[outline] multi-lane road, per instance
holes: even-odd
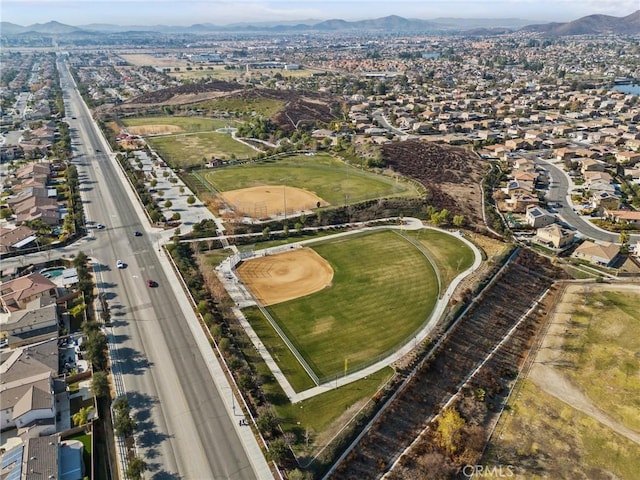
[[[215,358],[204,350],[193,334],[195,318],[182,297],[175,276],[165,274],[166,260],[158,250],[159,233],[149,227],[140,206],[136,203],[109,153],[108,147],[81,98],[65,63],[61,58],[58,65],[73,145],[73,162],[78,168],[83,201],[87,218],[94,225],[100,223],[105,225],[104,229],[94,229],[82,248],[97,264],[98,288],[108,298],[112,314],[112,335],[117,347],[113,367],[114,372],[119,373],[138,423],[137,445],[139,454],[150,466],[146,478],[170,479],[239,479],[272,478],[265,460],[261,456],[255,439],[237,426],[238,419],[229,417],[229,398],[223,398],[218,387],[225,381],[220,374],[213,380],[212,372],[216,372]],[[115,268],[118,258],[126,264],[126,269]],[[155,288],[147,285],[149,278],[158,284]],[[143,236],[134,236],[135,231],[143,232]]]

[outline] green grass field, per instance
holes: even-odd
[[[565,340],[564,350],[567,359],[572,366],[563,372],[584,391],[592,401],[614,418],[630,428],[640,432],[640,361],[637,356],[640,351],[640,294],[629,291],[598,291],[584,296],[584,305],[577,305],[571,316],[572,320],[571,333]]]
[[[122,119],[122,123],[128,127],[135,127],[149,125],[171,125],[179,127],[183,133],[211,132],[228,125],[234,121],[197,117],[162,116],[160,117],[144,117],[126,118]]]
[[[446,289],[453,279],[472,265],[475,257],[474,253],[471,248],[451,235],[436,230],[427,229],[405,232],[405,234],[414,238],[420,242],[430,253],[434,259],[442,280],[443,285],[443,289]]]
[[[435,270],[423,253],[400,235],[390,230],[332,239],[312,247],[331,264],[334,274],[332,285],[317,293],[301,298],[267,307],[285,333],[321,379],[343,374],[346,360],[349,371],[356,370],[405,342],[428,318],[435,304],[439,292]]]
[[[303,188],[316,194],[331,205],[344,205],[346,195],[350,203],[391,196],[417,196],[418,192],[413,184],[396,180],[392,178],[353,168],[325,153],[309,157],[298,155],[267,162],[247,164],[212,170],[204,170],[199,173],[218,191],[222,192],[262,185],[284,185]]]
[[[210,159],[214,157],[226,159],[230,159],[234,156],[239,159],[244,159],[248,158],[256,153],[253,149],[232,139],[231,135],[212,132],[202,132],[188,135],[170,135],[158,137],[152,137],[147,139],[150,146],[172,167],[189,167],[203,164],[203,158]]]

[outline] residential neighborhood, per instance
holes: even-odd
[[[484,475],[479,466],[507,467],[522,477],[566,478],[569,459],[550,438],[576,443],[576,468],[583,476],[629,478],[627,465],[637,461],[638,425],[632,414],[638,366],[636,320],[640,275],[640,36],[638,11],[626,17],[593,15],[565,23],[500,25],[508,19],[478,19],[471,30],[463,19],[413,20],[393,15],[373,20],[329,20],[315,24],[250,24],[142,27],[95,24],[78,27],[55,22],[24,27],[5,21],[0,36],[0,477],[5,478],[121,479],[165,478],[310,479],[375,478],[471,478]],[[593,464],[593,433],[606,439],[606,459]],[[531,412],[546,425],[529,429]],[[322,285],[302,286],[323,276]]]

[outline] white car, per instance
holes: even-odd
[[[102,224],[100,223],[96,225],[96,229],[103,230],[101,229],[105,229],[105,226]]]
[[[122,269],[126,267],[126,264],[121,260],[117,260],[117,261],[116,265],[118,269]]]

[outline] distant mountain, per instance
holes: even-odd
[[[440,18],[433,20],[409,19],[395,15],[374,19],[351,21],[336,19],[322,21],[312,20],[301,21],[241,23],[226,25],[217,25],[209,23],[194,24],[190,26],[148,25],[131,25],[93,24],[76,27],[53,21],[43,24],[36,24],[25,27],[8,22],[0,22],[0,35],[5,36],[38,33],[42,35],[72,35],[76,37],[83,34],[94,36],[97,32],[112,34],[131,32],[141,32],[171,34],[206,34],[219,32],[278,33],[332,32],[341,33],[371,32],[400,33],[432,33],[443,32],[477,36],[505,34],[517,29],[527,32],[537,32],[552,35],[569,35],[611,33],[634,34],[640,33],[640,9],[627,17],[616,17],[604,15],[590,15],[571,22],[527,25],[525,20],[512,18],[486,19]]]
[[[26,31],[25,27],[8,22],[2,21],[0,24],[0,34],[5,35],[15,35],[20,34]]]
[[[523,27],[520,31],[531,32],[536,32],[559,36],[566,35],[605,34],[611,33],[624,34],[640,34],[640,10],[624,17],[617,17],[605,15],[589,15],[567,23],[554,23],[531,25]]]
[[[25,32],[34,32],[46,34],[57,34],[55,35],[74,33],[83,31],[82,29],[77,27],[71,26],[55,21],[51,21],[43,24],[35,24],[25,27]]]

